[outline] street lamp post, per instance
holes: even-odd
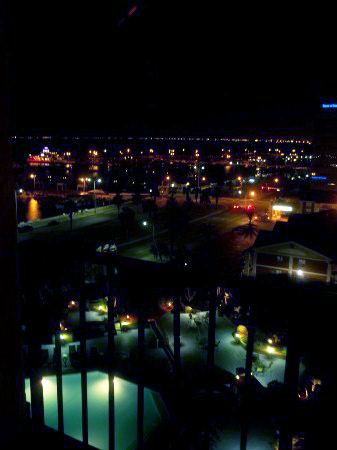
[[[23,190],[21,187],[18,191],[16,189],[14,190],[15,196],[15,203],[16,219],[16,223],[17,221],[17,214],[18,210],[17,199],[17,192],[19,192],[20,194],[24,191]]]
[[[200,170],[204,170],[205,167],[203,166],[204,165],[200,166],[200,162],[198,159],[197,166],[195,166],[195,167],[197,171],[197,185],[198,195],[200,191]],[[199,197],[200,199],[200,196]]]
[[[91,180],[92,179],[85,177],[83,177],[78,180],[81,181],[82,181],[83,185],[83,192],[87,191],[86,190],[86,184],[87,180],[89,183]]]
[[[95,215],[96,213],[96,179],[93,180],[94,184],[94,203]],[[98,183],[101,183],[102,180],[99,177],[97,180]]]
[[[35,192],[36,180],[36,174],[32,174],[31,173],[30,178],[33,179],[33,180],[34,185],[33,183],[34,189]]]
[[[157,245],[155,237],[155,225],[153,221],[152,222],[152,234],[153,244],[156,249],[158,256],[159,256],[158,246]],[[146,227],[147,227],[148,223],[146,220],[144,221],[143,222],[143,226]]]

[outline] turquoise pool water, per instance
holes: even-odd
[[[137,430],[137,385],[116,376],[114,380],[115,394],[115,445],[117,450],[130,450],[136,448]],[[95,371],[87,373],[88,395],[88,422],[89,444],[102,450],[108,450],[108,375],[99,371]],[[78,440],[82,440],[81,388],[81,377],[79,373],[63,375],[64,433]],[[150,435],[165,418],[165,406],[160,395],[145,387],[144,392],[144,431],[145,437]],[[50,427],[56,429],[58,425],[56,387],[56,375],[43,377],[44,406],[45,424]],[[30,402],[30,386],[29,379],[25,379],[27,401]]]

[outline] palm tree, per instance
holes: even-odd
[[[201,192],[200,199],[200,203],[207,204],[211,204],[211,200],[210,200],[208,192],[204,190],[204,191]]]
[[[136,205],[137,211],[139,211],[139,206],[141,203],[142,199],[141,195],[137,190],[133,195],[132,199],[134,204]]]
[[[185,187],[184,190],[185,196],[185,200],[186,202],[190,202],[190,189],[187,187]]]
[[[142,203],[143,212],[148,214],[149,218],[153,219],[153,218],[158,210],[158,205],[152,200],[144,200]]]
[[[135,222],[135,213],[131,208],[125,207],[119,215],[119,218],[122,229],[125,230],[126,236],[126,240],[128,240],[129,236],[129,232],[132,227],[134,226]]]
[[[160,259],[160,261],[162,261],[162,257],[160,252],[159,251],[159,247],[154,244],[153,243],[150,247],[150,251],[152,255],[153,255],[155,259]]]
[[[212,369],[214,365],[215,340],[216,320],[216,314],[217,302],[216,289],[212,289],[209,293],[209,313],[208,336],[208,345],[207,364],[209,369]]]
[[[70,223],[70,231],[72,231],[73,227],[73,214],[76,210],[76,205],[75,201],[70,199],[65,204],[65,212],[69,215]]]
[[[220,186],[216,186],[214,190],[214,195],[216,206],[217,207],[218,207],[218,203],[221,191],[219,187]]]
[[[250,221],[249,222],[249,223],[245,225],[240,226],[234,229],[233,231],[240,236],[241,236],[246,239],[251,239],[255,238],[258,232],[257,226]]]
[[[120,213],[121,204],[122,205],[124,201],[120,193],[118,191],[114,197],[112,201],[112,205],[113,204],[117,207],[118,213],[118,217]]]

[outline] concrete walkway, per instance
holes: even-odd
[[[207,351],[208,325],[205,318],[207,312],[201,312],[197,316],[202,326],[197,326],[194,321],[195,315],[192,322],[187,313],[182,313],[180,317],[181,321],[181,353],[182,365],[187,371],[191,370],[195,370],[202,365],[206,365],[207,355]],[[215,350],[215,362],[216,366],[233,374],[236,374],[236,368],[245,366],[246,350],[238,343],[234,339],[232,334],[236,327],[225,317],[217,317],[216,330],[216,336],[215,340],[218,345]],[[259,354],[255,354],[264,365],[271,368],[265,369],[265,373],[255,376],[261,384],[266,387],[270,381],[276,380],[282,382],[284,377],[285,360],[272,356],[266,356]],[[159,325],[161,329],[166,335],[172,347],[174,339],[173,334],[173,314],[168,313],[159,320]]]

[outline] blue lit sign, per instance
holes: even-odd
[[[315,181],[326,181],[327,179],[327,177],[325,176],[311,176],[311,179]]]
[[[323,103],[322,106],[323,109],[332,108],[337,108],[337,104],[335,103],[331,103],[327,104]]]

